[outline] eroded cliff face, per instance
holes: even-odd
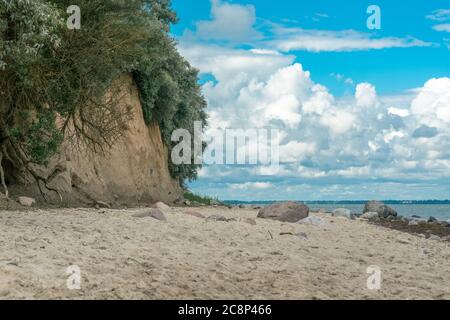
[[[168,168],[168,153],[163,143],[158,125],[154,123],[149,126],[145,123],[138,90],[131,75],[124,75],[117,80],[125,93],[122,97],[120,103],[121,108],[130,108],[133,114],[133,118],[130,122],[128,131],[118,140],[107,154],[95,154],[72,148],[66,140],[59,154],[54,157],[47,168],[42,168],[42,172],[52,172],[56,168],[57,173],[48,185],[58,190],[67,204],[90,204],[100,201],[115,205],[129,205],[146,204],[158,201],[170,203],[182,196],[182,190],[177,181],[171,178]],[[12,187],[13,195],[32,195],[39,199],[38,189],[30,184],[20,186],[16,185]],[[56,193],[47,193],[54,201],[57,197]]]

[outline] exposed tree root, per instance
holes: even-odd
[[[58,195],[60,202],[62,202],[63,198],[60,192],[54,188],[50,187],[49,184],[53,178],[55,178],[61,170],[58,166],[50,173],[48,177],[44,177],[37,173],[33,168],[33,163],[26,157],[25,153],[21,150],[20,146],[16,146],[10,139],[7,143],[2,145],[2,150],[0,151],[0,171],[1,181],[4,188],[8,198],[8,190],[5,182],[4,181],[4,172],[3,168],[1,164],[1,160],[5,158],[12,162],[10,163],[16,164],[20,168],[22,168],[31,175],[36,182],[39,189],[40,193],[44,200],[48,203],[49,201],[45,192],[44,188],[48,191],[52,191]]]
[[[9,198],[9,193],[5,180],[5,175],[2,163],[3,159],[3,153],[0,149],[0,177],[1,183],[4,189],[6,198]]]

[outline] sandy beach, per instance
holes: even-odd
[[[257,219],[257,210],[245,209],[209,208],[173,208],[165,211],[167,222],[148,217],[137,217],[148,209],[113,210],[109,209],[71,209],[19,211],[0,211],[0,299],[317,299],[450,299],[450,253],[449,242],[429,240],[413,235],[373,225],[361,220],[350,220],[317,213],[311,214],[328,222],[324,227]],[[372,265],[379,266],[382,273],[381,290],[367,289],[367,268]],[[81,290],[68,290],[66,283],[68,278],[67,267],[77,265],[81,272]],[[228,222],[199,218],[198,214],[208,217],[217,214],[225,216]]]

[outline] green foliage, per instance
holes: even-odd
[[[194,194],[191,192],[185,192],[184,194],[184,198],[189,201],[195,203],[207,205],[211,205],[217,203],[217,204],[221,204],[221,203],[217,198],[213,198],[205,196],[201,196],[196,194]]]
[[[176,15],[171,9],[171,0],[78,0],[76,4],[82,9],[81,30],[70,30],[65,26],[66,8],[74,3],[70,0],[0,0],[0,145],[7,146],[17,166],[29,163],[45,164],[52,155],[57,152],[64,136],[84,141],[95,150],[108,149],[124,131],[130,116],[127,111],[118,108],[115,102],[120,98],[119,90],[110,89],[114,79],[125,72],[132,72],[139,88],[146,122],[158,121],[164,140],[170,152],[172,146],[170,139],[171,132],[178,127],[193,130],[194,120],[206,124],[206,117],[203,109],[206,105],[197,82],[197,73],[178,53],[174,42],[168,33],[171,24],[177,21]],[[174,166],[169,164],[172,175],[180,181],[196,178],[197,166]],[[112,99],[104,99],[108,89],[111,94]]]
[[[60,130],[56,127],[55,114],[47,112],[37,117],[38,120],[31,125],[25,139],[26,143],[25,147],[28,154],[29,154],[32,161],[38,164],[47,165],[48,160],[52,155],[56,153],[60,145],[63,140],[63,136]]]
[[[152,64],[143,62],[139,71],[135,73],[135,78],[139,88],[143,109],[145,119],[148,124],[153,121],[157,121],[161,130],[163,139],[170,153],[174,145],[171,140],[172,131],[181,128],[189,130],[193,137],[194,131],[194,121],[200,121],[206,127],[206,114],[204,110],[206,103],[201,94],[201,89],[197,82],[198,76],[197,70],[193,69],[185,59],[179,55],[171,41],[167,43],[165,52],[152,59]],[[185,180],[193,180],[197,178],[198,165],[175,165],[169,162],[169,168],[173,177],[178,179],[182,185]]]

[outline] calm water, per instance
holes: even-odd
[[[401,216],[410,217],[414,215],[419,216],[423,218],[428,218],[432,216],[440,220],[446,220],[450,219],[450,205],[446,204],[393,204],[389,206],[395,209]],[[314,210],[317,210],[321,208],[326,210],[330,212],[338,208],[346,208],[350,210],[354,213],[362,213],[364,206],[363,204],[341,204],[337,205],[327,204],[308,204],[309,207]]]

